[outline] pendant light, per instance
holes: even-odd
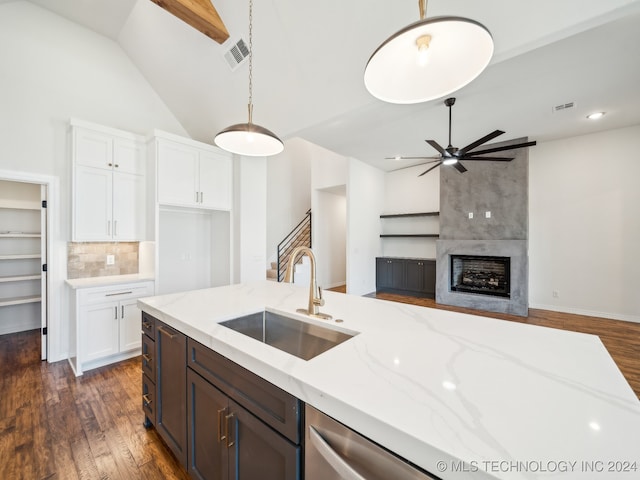
[[[263,127],[252,122],[253,109],[252,98],[252,61],[253,57],[252,38],[252,17],[253,1],[249,0],[249,91],[248,114],[248,122],[239,124],[232,125],[219,132],[214,139],[215,144],[221,148],[232,153],[247,156],[269,156],[277,154],[283,151],[284,146],[281,140],[271,131]]]
[[[488,29],[476,21],[461,17],[447,16],[425,18],[426,12],[427,0],[418,0],[420,12],[420,20],[407,26],[394,34],[382,43],[371,56],[365,68],[364,80],[367,90],[378,99],[391,103],[404,104],[424,102],[448,95],[466,85],[474,79],[486,68],[493,54],[493,39]]]

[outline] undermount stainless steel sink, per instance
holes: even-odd
[[[351,334],[298,320],[294,318],[265,310],[265,311],[225,321],[219,324],[302,359],[308,360],[353,337],[356,333]]]

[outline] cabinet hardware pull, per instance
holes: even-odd
[[[196,191],[195,194],[195,202],[197,203],[199,202],[198,198],[199,200],[199,192]]]
[[[146,407],[150,406],[151,402],[152,403],[151,399],[150,399],[148,394],[143,394],[143,401]]]
[[[224,422],[224,417],[226,412],[226,408],[225,408],[218,410],[218,439],[219,443],[226,439],[227,431],[227,427],[226,422]],[[223,423],[226,423],[225,424],[225,430],[223,434]]]
[[[114,307],[115,313],[114,319],[116,319],[117,321],[118,317],[118,310],[117,306]]]
[[[200,202],[202,205],[203,201],[203,192],[200,192]]]
[[[123,304],[121,307],[121,318],[123,318],[124,320],[125,314],[125,307]]]
[[[145,322],[147,321],[143,322],[143,327],[150,330],[152,327],[150,322]]]
[[[131,291],[124,291],[126,292],[121,292],[105,294],[105,296],[116,296],[121,295],[130,294],[133,292]],[[146,327],[149,328],[151,327]]]
[[[120,166],[117,164],[114,165],[116,169],[117,168]]]
[[[114,236],[117,236],[117,220],[114,220]]]
[[[111,167],[112,165],[112,163],[108,163],[108,166]]]
[[[159,326],[158,329],[161,333],[163,333],[169,337],[169,339],[174,339],[177,335],[178,334],[172,333],[167,330],[162,326]]]
[[[149,363],[151,363],[152,359],[149,354],[143,354],[142,356],[144,361],[148,364]]]
[[[109,219],[107,222],[107,235],[110,236],[111,236],[111,222]]]
[[[236,414],[232,413],[226,416],[225,415],[227,432],[226,431],[227,442],[226,446],[228,448],[232,447],[235,443],[235,442],[232,438],[231,430],[230,425],[233,420]]]

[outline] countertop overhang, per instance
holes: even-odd
[[[326,304],[321,310],[344,322],[322,321],[294,313],[308,302],[308,287],[265,281],[139,299],[141,309],[442,479],[632,478],[640,468],[640,402],[597,336],[325,291]],[[290,314],[310,322],[360,334],[312,359],[305,361],[217,324],[222,321],[259,311],[265,308]],[[638,466],[636,472],[622,472],[626,462]]]

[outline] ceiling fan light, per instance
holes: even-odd
[[[486,27],[475,21],[460,17],[445,16],[424,19],[409,25],[397,32],[382,43],[371,56],[365,68],[364,81],[367,90],[378,99],[391,103],[404,104],[424,102],[447,95],[463,87],[477,77],[487,66],[493,54],[494,49],[492,36]],[[429,37],[427,44],[428,68],[416,61],[416,44],[419,52],[421,47],[419,39]]]
[[[451,158],[444,158],[442,162],[445,165],[452,165],[457,163],[458,161],[458,159],[454,157],[449,157]]]
[[[274,133],[263,127],[252,123],[242,123],[233,125],[226,128],[217,134],[214,141],[217,146],[232,153],[245,156],[269,156],[277,154],[283,151],[284,147],[283,143]]]

